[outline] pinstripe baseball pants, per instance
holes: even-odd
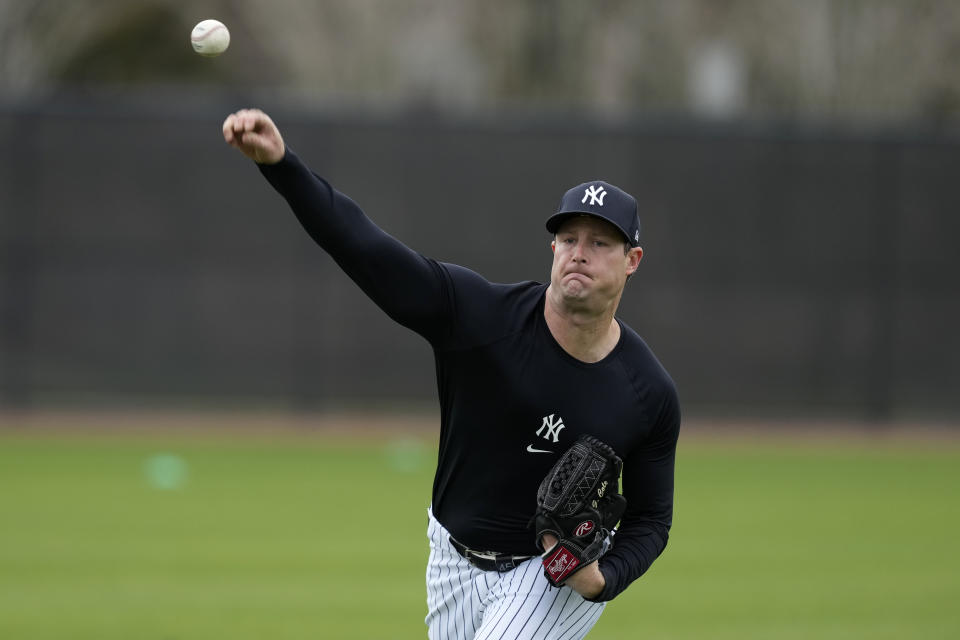
[[[553,588],[544,576],[540,557],[535,557],[504,573],[480,570],[469,563],[449,542],[449,534],[428,509],[429,518],[428,533],[430,552],[426,574],[428,609],[426,620],[429,640],[578,640],[584,638],[602,613],[606,603],[595,603],[585,600],[569,587]]]

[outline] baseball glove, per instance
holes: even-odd
[[[611,447],[590,436],[582,435],[557,461],[540,484],[537,497],[537,510],[533,520],[537,545],[542,549],[542,536],[548,532],[560,540],[550,551],[542,556],[545,575],[552,585],[560,586],[572,575],[602,556],[610,548],[613,529],[619,521],[626,507],[626,500],[619,492],[619,478],[623,463]]]

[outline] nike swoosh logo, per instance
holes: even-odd
[[[533,453],[555,453],[552,451],[548,450],[544,450],[533,448],[532,444],[527,447],[526,451]]]

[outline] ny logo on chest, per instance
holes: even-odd
[[[555,414],[551,414],[543,418],[542,424],[535,434],[539,436],[542,434],[542,438],[549,440],[552,436],[552,442],[556,443],[559,439],[559,433],[565,426],[561,417],[557,416],[555,421],[554,418]]]
[[[540,437],[549,442],[555,443],[559,442],[560,433],[566,426],[560,416],[555,414],[551,414],[542,418],[542,423],[535,435]],[[535,448],[532,443],[527,446],[527,452],[534,453],[555,453],[552,450]]]

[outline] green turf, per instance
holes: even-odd
[[[0,639],[160,639],[425,638],[424,566],[427,553],[424,534],[434,455],[430,442],[399,439],[329,440],[319,437],[88,436],[67,437],[0,431]],[[719,445],[681,441],[677,480],[676,520],[670,546],[651,571],[610,605],[590,637],[618,639],[886,639],[960,637],[960,558],[956,541],[960,523],[960,446],[950,442],[905,448],[824,440],[791,445],[754,443]]]

